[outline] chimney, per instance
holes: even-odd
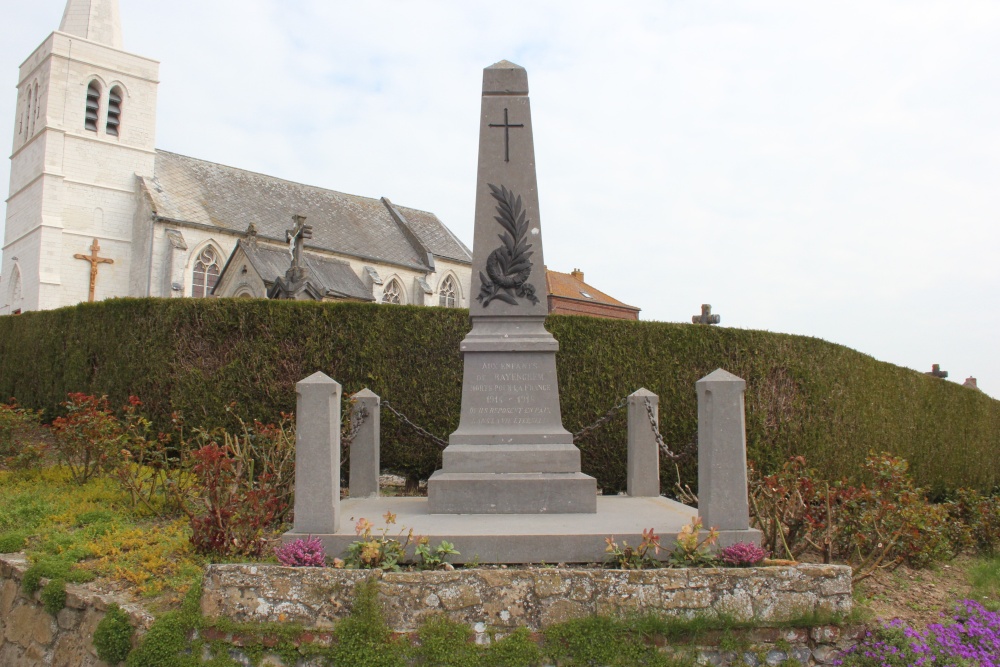
[[[574,268],[571,274],[574,278],[581,282],[584,282],[584,274],[579,268]]]
[[[969,376],[965,381],[962,386],[969,387],[974,389],[978,389],[977,381],[978,380],[974,377]]]

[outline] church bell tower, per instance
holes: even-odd
[[[2,264],[0,268],[0,314],[45,309],[129,294],[133,220],[137,206],[136,175],[152,176],[154,165],[155,118],[159,63],[123,50],[118,0],[68,0],[59,29],[49,35],[20,67]]]

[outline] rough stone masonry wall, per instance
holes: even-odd
[[[589,614],[633,610],[651,610],[680,615],[724,613],[765,624],[812,611],[847,613],[851,608],[851,573],[848,567],[814,565],[741,569],[661,570],[630,572],[602,570],[532,569],[492,569],[402,573],[249,565],[211,565],[205,574],[202,610],[209,617],[225,616],[237,621],[294,621],[315,629],[310,639],[322,645],[330,642],[332,624],[348,614],[355,584],[373,577],[380,581],[380,594],[389,624],[396,632],[413,633],[423,619],[440,612],[475,629],[478,641],[487,641],[488,633],[523,626],[535,630],[550,624]],[[68,584],[66,606],[54,617],[45,611],[37,593],[27,596],[21,583],[28,564],[23,555],[0,555],[0,666],[107,667],[97,657],[92,642],[93,633],[112,601],[120,604],[140,633],[149,628],[153,618],[139,606]],[[719,637],[705,636],[696,649],[705,664],[720,665],[774,663],[790,656],[807,665],[829,664],[838,652],[855,641],[864,628],[818,627],[808,628],[759,627],[740,634],[756,651],[753,655],[721,650],[717,645]],[[232,643],[236,654],[242,638],[205,629],[206,638]],[[271,655],[268,664],[281,665],[279,658]]]
[[[125,603],[111,595],[102,595],[71,584],[67,586],[66,606],[55,617],[45,611],[38,594],[26,595],[21,583],[28,564],[24,555],[9,554],[0,556],[0,666],[23,667],[47,666],[60,667],[108,667],[97,658],[92,641],[93,632],[105,614],[109,604],[116,602],[128,613],[133,626],[146,630],[152,622],[152,617],[138,606]]]
[[[379,581],[379,594],[389,627],[398,634],[413,633],[426,618],[441,613],[472,628],[482,643],[492,630],[502,635],[520,626],[535,631],[552,624],[589,615],[634,611],[652,611],[681,616],[726,614],[739,620],[771,624],[814,613],[848,614],[852,607],[851,569],[845,566],[813,565],[735,569],[666,569],[638,571],[587,569],[482,569],[424,572],[388,572],[234,564],[209,566],[204,579],[201,611],[208,617],[226,617],[239,622],[294,622],[315,630],[311,637],[323,644],[331,640],[330,628],[349,613],[355,584],[373,578]],[[761,627],[743,633],[748,642],[760,648],[762,655],[776,664],[788,656],[808,665],[828,664],[840,650],[855,641],[860,629],[829,626],[806,628]],[[711,637],[697,650],[708,665],[737,664],[744,656],[714,648]],[[212,639],[240,642],[239,637],[213,635]],[[756,655],[744,658],[755,665]]]

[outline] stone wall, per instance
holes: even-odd
[[[488,642],[491,631],[502,635],[520,625],[536,631],[547,625],[595,613],[638,610],[686,616],[724,614],[768,624],[811,612],[848,613],[851,609],[851,573],[848,567],[813,565],[741,569],[661,570],[630,572],[594,569],[490,569],[399,573],[318,568],[288,568],[266,565],[210,565],[205,575],[202,608],[204,615],[246,622],[296,622],[314,630],[300,639],[323,646],[332,640],[331,626],[348,614],[355,584],[373,577],[380,581],[380,595],[390,628],[401,634],[413,634],[422,620],[440,612],[473,628],[478,642]],[[54,617],[45,611],[38,594],[26,596],[21,583],[28,564],[23,555],[0,555],[0,666],[107,667],[97,658],[91,636],[113,601],[125,609],[140,634],[150,627],[154,618],[136,604],[68,584],[66,606]],[[788,657],[809,665],[828,665],[840,650],[854,643],[865,629],[827,625],[809,628],[759,627],[733,633],[752,653],[719,649],[722,633],[706,633],[696,645],[680,649],[696,651],[705,665],[775,664]],[[202,631],[205,639],[232,644],[231,655],[238,656],[247,638],[208,628]],[[276,655],[268,655],[268,665],[283,665]]]
[[[95,629],[105,614],[109,604],[116,602],[128,613],[134,626],[142,630],[147,629],[152,622],[152,616],[136,605],[128,604],[112,595],[97,594],[79,586],[67,585],[66,606],[55,617],[45,611],[37,592],[32,596],[25,595],[21,582],[29,564],[23,554],[0,555],[0,665],[23,667],[47,666],[60,667],[106,667],[106,663],[98,659],[91,640]]]
[[[845,615],[852,610],[851,570],[848,566],[802,564],[795,566],[747,568],[671,569],[632,571],[594,569],[512,568],[414,572],[367,571],[240,564],[209,565],[203,582],[202,611],[208,617],[226,616],[240,622],[295,622],[309,628],[326,628],[348,614],[355,584],[373,577],[380,582],[380,593],[389,626],[397,633],[412,632],[430,615],[443,612],[451,619],[475,627],[478,623],[499,630],[523,627],[536,631],[553,623],[596,614],[636,611],[652,611],[677,616],[724,615],[740,621],[775,623],[817,613]]]
[[[637,571],[589,569],[486,569],[425,572],[388,572],[230,564],[209,566],[203,581],[202,612],[208,617],[226,617],[239,622],[296,622],[312,630],[308,640],[328,645],[334,623],[349,614],[354,585],[373,577],[380,582],[379,594],[389,627],[398,634],[411,634],[430,616],[441,613],[474,629],[477,642],[487,642],[492,631],[502,636],[518,626],[537,631],[550,624],[595,614],[647,610],[681,617],[726,615],[745,621],[775,623],[814,613],[847,614],[852,610],[851,569],[845,566],[807,565],[737,569],[668,569]],[[789,657],[809,665],[829,664],[840,650],[854,643],[864,628],[827,625],[809,628],[763,627],[737,632],[741,642],[754,648],[751,653],[721,650],[718,645],[722,633],[710,633],[695,647],[683,647],[698,653],[703,663],[715,665],[777,663]],[[210,631],[210,638],[240,645],[244,638]]]

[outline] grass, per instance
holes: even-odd
[[[973,588],[973,594],[974,598],[992,611],[1000,611],[1000,555],[995,555],[991,557],[984,557],[972,565],[968,571],[969,580]]]
[[[134,508],[115,482],[106,478],[95,478],[82,485],[74,483],[65,468],[55,466],[33,471],[0,471],[0,552],[26,551],[38,577],[58,577],[74,583],[102,577],[125,584],[142,598],[162,597],[168,604],[177,601],[201,575],[206,561],[191,550],[187,520],[160,520]]]

